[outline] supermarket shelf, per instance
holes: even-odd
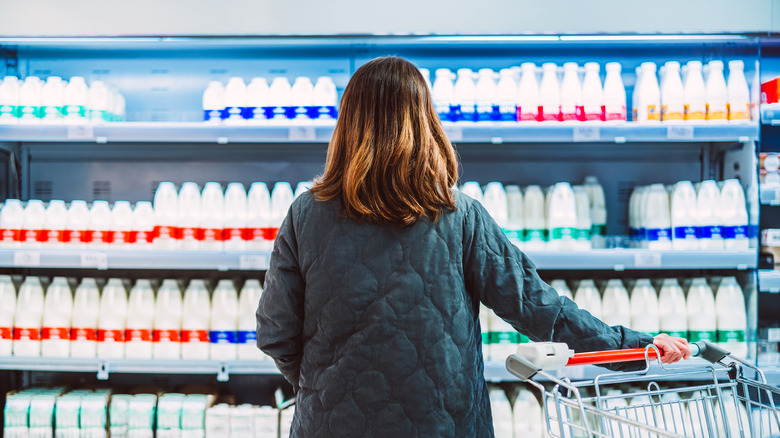
[[[246,143],[328,143],[334,128],[334,121],[317,122],[301,121],[238,126],[213,125],[203,123],[131,122],[91,125],[38,125],[10,124],[0,125],[0,141],[45,142],[89,142],[102,143],[131,142]],[[542,143],[603,142],[614,143],[639,142],[746,142],[758,139],[758,124],[681,124],[673,125],[630,123],[607,124],[565,123],[523,125],[513,122],[458,122],[454,123],[446,122],[444,127],[451,141],[458,143]]]
[[[701,251],[654,251],[638,249],[600,249],[591,251],[571,252],[540,252],[527,251],[526,253],[539,269],[550,270],[613,270],[617,271],[630,270],[659,269],[735,269],[740,270],[755,269],[757,265],[757,256],[755,250]]]
[[[768,270],[758,270],[758,276],[759,290],[763,292],[780,293],[780,271]]]

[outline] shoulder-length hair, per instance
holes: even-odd
[[[399,57],[382,57],[373,60],[360,67],[352,77],[344,92],[334,133],[329,145],[324,174],[316,179],[311,191],[320,202],[339,198],[347,217],[359,222],[391,223],[403,226],[410,225],[425,215],[435,223],[445,209],[456,210],[451,188],[457,182],[458,166],[455,151],[446,136],[433,104],[430,91],[421,73],[413,64]]]

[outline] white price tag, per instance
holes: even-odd
[[[775,247],[780,246],[780,229],[767,229],[762,231],[762,235],[761,244],[765,246],[770,246]]]
[[[80,259],[81,267],[86,268],[93,268],[97,269],[102,270],[108,269],[107,253],[95,252],[93,253],[82,253]]]
[[[40,253],[32,251],[16,251],[14,254],[14,266],[23,267],[36,267],[40,266]]]
[[[634,264],[636,268],[657,268],[661,267],[662,263],[662,256],[660,253],[652,252],[639,252],[634,255]]]
[[[461,126],[445,125],[444,128],[445,133],[450,141],[452,142],[463,141],[463,131]]]
[[[693,126],[679,125],[673,126],[667,126],[667,139],[674,140],[694,140],[694,130]]]
[[[591,126],[578,126],[573,128],[573,141],[578,142],[596,142],[600,140],[600,131],[599,127]]]
[[[264,270],[268,269],[269,262],[267,255],[241,255],[239,261],[239,268],[242,270]]]
[[[94,128],[92,125],[88,125],[69,125],[67,128],[67,139],[72,140],[92,140],[94,137]]]
[[[314,126],[295,126],[289,128],[289,136],[288,134],[289,141],[297,141],[301,142],[314,141],[316,140],[316,130]]]
[[[572,366],[566,367],[557,370],[557,374],[558,378],[568,378],[573,381],[582,380],[585,378],[585,366]]]

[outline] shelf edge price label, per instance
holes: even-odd
[[[14,258],[13,262],[14,266],[23,267],[39,267],[41,263],[40,262],[40,253],[33,251],[15,251],[14,254]]]
[[[86,268],[94,268],[100,270],[104,270],[108,269],[108,265],[107,254],[105,253],[95,252],[97,253],[82,253],[80,257],[80,261],[81,267]]]
[[[242,270],[264,270],[268,269],[269,262],[267,255],[253,255],[250,254],[246,255],[241,255],[239,259],[239,268]]]
[[[461,126],[444,125],[444,131],[448,138],[451,142],[462,141],[463,139],[463,131]]]
[[[762,233],[761,240],[761,244],[765,246],[776,247],[780,247],[780,229],[765,229]]]
[[[667,126],[667,139],[672,140],[694,140],[694,126],[676,125],[674,126]]]
[[[84,124],[82,125],[69,125],[67,128],[67,140],[92,140],[94,137],[94,127],[91,125]]]
[[[634,255],[634,264],[636,268],[660,268],[662,265],[662,257],[661,253],[653,252],[639,252]]]
[[[574,142],[595,142],[600,140],[600,131],[599,127],[591,126],[578,126],[573,128],[573,134],[572,132]]]
[[[298,142],[316,141],[316,130],[314,126],[295,126],[289,128],[288,137],[289,141],[300,141]]]

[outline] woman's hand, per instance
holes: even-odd
[[[676,362],[682,359],[687,359],[691,356],[690,346],[685,338],[672,337],[666,334],[661,334],[654,337],[654,345],[661,350],[661,362],[668,364]]]

